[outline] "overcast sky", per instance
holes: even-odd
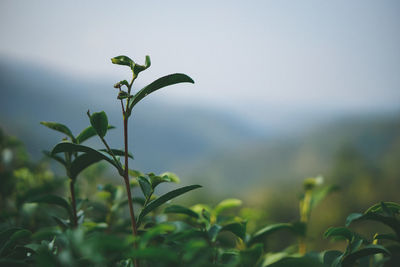
[[[153,66],[141,76],[141,83],[145,84],[162,75],[177,72],[188,73],[196,82],[196,86],[184,85],[157,94],[159,98],[199,105],[217,106],[253,117],[260,116],[268,110],[287,110],[294,111],[303,109],[340,110],[379,110],[399,106],[400,99],[400,1],[211,1],[37,1],[1,0],[0,5],[0,57],[24,59],[76,76],[100,81],[109,77],[119,81],[128,71],[110,63],[110,58],[124,53],[139,63],[143,63],[146,54],[151,55]]]

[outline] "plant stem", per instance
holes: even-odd
[[[66,167],[66,174],[70,181],[70,186],[71,200],[72,212],[72,216],[71,221],[73,228],[76,228],[78,226],[77,217],[76,204],[75,193],[75,189],[74,185],[75,183],[75,179],[73,179],[72,180],[70,171],[71,165],[71,159],[73,155],[72,155],[69,153],[65,153]]]
[[[73,226],[75,229],[78,225],[77,216],[76,206],[75,191],[74,187],[75,181],[72,179],[70,179],[70,187],[71,197],[71,201],[73,216]]]
[[[128,199],[129,208],[131,220],[132,232],[134,239],[137,235],[137,229],[135,217],[134,213],[133,204],[130,186],[129,180],[128,155],[128,119],[126,115],[126,113],[125,112],[123,117],[124,125],[124,144],[125,156],[124,154],[125,161],[124,178]],[[137,259],[134,259],[134,265],[135,267],[139,267],[139,263],[138,263]],[[134,244],[135,249],[137,248],[136,244],[136,240],[135,239]]]
[[[300,213],[300,222],[305,223],[303,224],[307,225],[310,214],[311,197],[312,191],[310,190],[306,190],[303,201],[302,202]],[[302,256],[303,255],[307,252],[306,241],[306,233],[305,231],[304,236],[299,237],[299,252]],[[307,227],[306,230],[307,232]]]
[[[125,154],[124,158],[125,158],[124,181],[125,179],[126,188],[128,195],[128,200],[131,218],[132,228],[133,235],[136,236],[137,234],[137,229],[136,224],[133,207],[130,185],[129,181],[129,177],[128,158],[129,160],[128,153],[128,121],[126,117],[124,115],[124,136]]]

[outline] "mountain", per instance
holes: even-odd
[[[299,186],[304,178],[322,175],[332,182],[331,171],[340,158],[342,151],[350,149],[356,151],[370,166],[378,169],[391,167],[383,166],[385,158],[394,153],[400,142],[400,114],[359,116],[337,119],[336,121],[321,125],[300,136],[290,137],[276,137],[245,144],[241,147],[226,151],[220,151],[192,169],[192,173],[187,175],[195,180],[199,180],[210,189],[214,189],[214,193],[227,197],[233,193],[238,197],[244,198],[255,194],[263,194],[263,189],[276,188],[277,184],[289,186]],[[339,177],[343,180],[348,177]],[[390,160],[393,161],[393,155]]]

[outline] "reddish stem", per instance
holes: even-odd
[[[128,154],[128,122],[126,114],[124,112],[124,135],[125,155],[124,154],[125,161],[124,178],[128,199],[129,208],[131,220],[132,232],[134,239],[137,235],[137,229],[136,222],[134,214],[133,204],[129,180],[129,176],[128,159],[129,159]],[[137,259],[134,260],[134,265],[135,267],[139,267],[139,265]],[[136,241],[134,241],[134,245],[135,249],[137,248],[136,243]]]
[[[71,197],[71,201],[73,216],[73,226],[75,229],[78,225],[77,214],[76,207],[75,192],[74,185],[75,181],[71,179],[70,180],[70,185]]]

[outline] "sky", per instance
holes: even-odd
[[[398,108],[400,101],[400,1],[394,1],[209,1],[42,1],[1,0],[0,5],[0,58],[25,60],[83,79],[99,81],[110,79],[117,81],[126,78],[129,73],[129,69],[110,64],[110,58],[119,55],[127,55],[139,63],[144,63],[145,55],[151,55],[152,67],[141,75],[139,83],[144,85],[163,75],[178,72],[186,73],[196,81],[195,85],[180,85],[170,90],[158,92],[156,98],[175,103],[222,109],[239,114],[250,120],[257,121],[302,112],[330,112],[337,111],[360,112],[389,110]]]

